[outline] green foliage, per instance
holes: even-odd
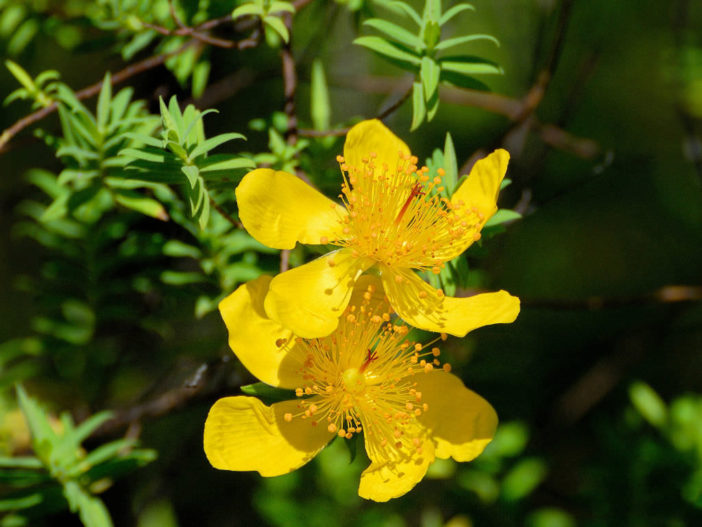
[[[50,70],[40,73],[35,80],[19,65],[10,60],[6,60],[5,65],[12,74],[22,86],[8,95],[5,99],[4,104],[6,105],[17,99],[28,100],[33,100],[32,108],[46,107],[52,104],[59,84],[55,81],[59,78],[58,72],[54,70]]]
[[[473,78],[474,75],[503,74],[502,69],[493,62],[470,55],[444,55],[444,51],[477,41],[486,40],[498,45],[497,39],[490,35],[480,34],[464,35],[442,40],[441,35],[443,26],[461,12],[474,9],[473,5],[464,3],[458,4],[442,13],[441,0],[426,0],[422,17],[408,4],[398,0],[391,4],[407,19],[416,26],[416,34],[393,22],[380,18],[366,19],[363,24],[383,34],[384,36],[362,36],[355,39],[354,43],[370,49],[403,69],[415,73],[416,79],[412,86],[412,100],[413,116],[411,130],[417,129],[425,119],[431,122],[439,108],[439,86],[442,82],[464,87],[485,88]]]
[[[207,224],[210,216],[210,197],[207,185],[211,182],[231,181],[238,175],[243,175],[243,170],[255,168],[253,161],[247,158],[226,154],[209,155],[211,151],[225,143],[237,139],[245,139],[243,135],[236,133],[228,133],[205,139],[202,117],[212,111],[200,112],[193,106],[189,104],[182,113],[175,98],[171,97],[168,106],[160,99],[161,121],[161,140],[142,134],[130,134],[133,139],[144,145],[140,148],[126,148],[121,151],[127,167],[127,175],[130,179],[147,183],[182,183],[191,214],[203,229]]]
[[[289,32],[282,17],[284,13],[295,14],[295,8],[290,2],[278,0],[252,0],[237,7],[232,13],[232,18],[236,19],[242,17],[250,16],[260,19],[266,33],[266,39],[271,47],[277,47],[280,39],[285,43],[289,42]]]
[[[76,426],[69,414],[63,413],[58,420],[51,420],[39,404],[25,393],[23,387],[17,386],[18,402],[31,433],[34,456],[0,457],[0,481],[15,488],[14,492],[0,494],[0,510],[9,514],[0,522],[2,526],[23,525],[32,518],[67,507],[73,512],[78,514],[86,527],[109,527],[113,525],[109,514],[102,501],[94,494],[110,485],[112,480],[123,476],[155,459],[156,454],[153,450],[136,449],[134,439],[122,439],[106,443],[88,452],[80,445],[111,417],[108,412],[97,413]]]

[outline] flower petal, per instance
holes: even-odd
[[[510,156],[506,150],[497,149],[486,157],[477,161],[473,167],[468,177],[452,195],[451,202],[456,204],[462,201],[469,208],[475,207],[484,216],[483,225],[497,210],[497,198],[501,183],[505,175]]]
[[[289,473],[311,460],[327,443],[334,436],[323,426],[312,426],[308,420],[294,419],[287,423],[284,418],[285,413],[295,413],[299,410],[297,401],[286,401],[267,406],[256,398],[239,396],[219,399],[212,407],[205,422],[204,439],[204,449],[207,457],[213,467],[224,470],[247,471],[257,470],[262,476],[275,476]]]
[[[520,309],[520,300],[505,291],[479,294],[468,297],[445,297],[409,269],[393,269],[383,265],[381,269],[382,282],[391,305],[405,322],[420,329],[437,332],[443,332],[462,337],[470,331],[483,326],[498,323],[509,323],[515,321]]]
[[[297,335],[304,338],[314,338],[330,335],[338,325],[338,320],[349,302],[354,284],[361,272],[372,265],[372,260],[356,258],[350,249],[341,249],[330,253],[313,261],[280,274],[271,280],[269,292],[264,303],[265,310],[270,318],[289,328]]]
[[[381,168],[385,165],[394,170],[400,160],[400,154],[409,155],[410,151],[407,145],[390,131],[382,122],[376,119],[363,121],[352,127],[347,134],[344,146],[344,158],[347,165],[358,168],[363,166],[362,160],[369,157],[371,153],[375,153],[375,166]]]
[[[299,372],[305,359],[304,355],[296,345],[293,332],[267,317],[263,305],[272,277],[264,275],[254,280],[242,285],[233,293],[220,302],[219,309],[229,333],[229,344],[231,348],[247,369],[260,380],[271,385],[291,389],[303,384],[303,380]]]
[[[421,444],[422,453],[406,457],[399,461],[393,462],[373,461],[369,467],[362,473],[359,488],[359,497],[379,502],[384,502],[403,495],[409,491],[422,480],[429,466],[434,461],[434,446],[431,440],[426,440]]]
[[[285,172],[268,169],[257,169],[247,174],[235,190],[239,211],[239,216],[246,230],[256,239],[267,246],[279,249],[293,249],[297,241],[307,244],[320,244],[325,236],[330,242],[339,238],[340,219],[346,215],[346,210],[295,176]]]
[[[454,375],[438,370],[415,376],[418,391],[422,392],[422,402],[428,404],[428,410],[419,417],[419,422],[425,426],[436,443],[436,456],[440,458],[452,457],[457,461],[470,461],[479,455],[494,436],[498,420],[497,415],[491,405],[479,395],[465,387],[462,381]]]

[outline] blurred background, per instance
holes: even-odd
[[[0,50],[29,76],[29,84],[13,66],[0,70],[0,97],[24,88],[0,113],[0,127],[13,133],[0,139],[0,489],[0,526],[111,525],[147,527],[238,525],[303,526],[330,525],[451,527],[702,526],[702,11],[702,3],[685,0],[478,0],[441,26],[441,39],[480,33],[496,37],[463,43],[451,51],[499,65],[504,74],[452,77],[445,62],[433,99],[414,101],[412,82],[426,82],[417,66],[351,42],[359,36],[383,35],[365,21],[378,17],[417,33],[417,24],[394,3],[368,0],[298,0],[295,16],[281,15],[267,2],[251,2],[253,16],[230,17],[237,1],[0,0]],[[241,282],[281,269],[281,253],[261,246],[237,227],[233,189],[250,162],[299,171],[332,198],[339,190],[334,156],[342,151],[344,126],[378,114],[420,159],[450,159],[445,133],[450,132],[459,176],[466,173],[475,159],[500,146],[510,150],[509,185],[500,195],[503,218],[440,279],[459,291],[506,289],[523,300],[516,323],[482,328],[444,346],[456,375],[495,406],[501,421],[496,438],[483,455],[468,465],[439,460],[411,493],[383,505],[357,496],[358,475],[369,463],[361,451],[351,462],[347,446],[336,440],[305,468],[276,479],[214,470],[202,451],[202,424],[213,401],[256,381],[233,357],[215,304]],[[200,171],[197,185],[184,180],[173,149],[165,159],[177,169],[151,172],[143,157],[126,176],[124,148],[144,149],[136,134],[158,138],[174,111],[158,105],[175,95],[180,106],[219,110],[203,119],[206,137],[238,131],[248,139],[224,144],[216,152],[232,170]],[[314,254],[300,246],[283,257],[283,265],[299,265]],[[99,84],[89,95],[79,91],[100,82],[109,70],[116,81],[109,95]],[[285,62],[296,70],[296,83],[282,75]],[[410,3],[422,17],[424,3]]]

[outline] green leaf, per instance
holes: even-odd
[[[196,247],[177,240],[170,240],[162,247],[163,254],[173,257],[189,257],[198,260],[203,257],[201,250]]]
[[[197,166],[181,166],[181,170],[185,175],[192,188],[195,187],[200,178],[199,170]]]
[[[353,43],[367,48],[381,55],[418,66],[420,65],[421,61],[419,57],[413,54],[396,44],[390,42],[378,36],[363,36],[355,39]]]
[[[515,502],[531,494],[544,479],[547,473],[547,468],[545,464],[541,459],[535,458],[524,458],[517,463],[504,477],[502,483],[502,495],[506,502]]]
[[[434,49],[438,51],[443,50],[466,43],[475,41],[486,40],[493,42],[498,48],[500,45],[499,41],[494,37],[490,35],[484,34],[474,34],[465,36],[457,37],[445,40],[437,44]]]
[[[206,278],[201,273],[197,272],[164,271],[161,274],[160,278],[163,283],[171,285],[180,286],[190,284],[206,282]]]
[[[389,6],[398,9],[411,18],[418,26],[422,26],[422,20],[419,14],[409,5],[402,1],[396,1],[390,2]]]
[[[264,12],[261,6],[260,6],[252,2],[241,5],[232,11],[232,18],[234,19],[245,16],[257,16],[261,17],[264,16]]]
[[[24,456],[10,457],[0,456],[0,467],[7,468],[18,468],[39,469],[43,469],[43,464],[38,458],[29,456]]]
[[[263,22],[270,27],[282,38],[285,43],[288,43],[289,39],[289,34],[288,30],[283,21],[279,18],[275,16],[266,16],[263,18]]]
[[[293,391],[274,387],[261,382],[252,384],[241,386],[241,391],[248,395],[258,397],[264,402],[268,403],[277,402],[295,399],[295,395]]]
[[[20,66],[14,62],[10,60],[6,60],[5,63],[6,66],[11,73],[21,85],[25,87],[31,94],[37,91],[37,87],[29,74]]]
[[[43,497],[41,492],[37,492],[27,495],[14,498],[9,498],[0,500],[0,512],[15,511],[30,508],[38,505],[43,502]]]
[[[438,88],[440,76],[440,67],[433,59],[425,55],[422,59],[420,71],[420,76],[422,81],[425,101],[428,102],[433,98]]]
[[[458,170],[457,159],[453,142],[451,135],[447,132],[445,140],[443,155],[445,175],[443,179],[443,183],[448,193],[447,195],[449,198],[456,189],[458,177]]]
[[[69,475],[76,477],[91,468],[120,455],[120,452],[128,450],[134,446],[135,440],[130,438],[126,438],[110,442],[93,450],[76,465],[75,470]]]
[[[441,16],[441,0],[425,0],[425,5],[423,15],[423,20],[425,23],[430,22],[438,22]]]
[[[331,109],[328,89],[323,65],[320,59],[314,59],[311,71],[311,117],[314,130],[328,130],[330,126],[331,116]]]
[[[405,29],[397,25],[383,19],[373,18],[363,22],[364,25],[371,27],[380,31],[409,47],[415,48],[419,51],[425,48],[424,42],[417,36]]]
[[[162,204],[151,198],[142,195],[138,193],[127,190],[119,190],[114,193],[114,198],[117,203],[125,207],[148,216],[164,221],[168,221],[169,216]]]
[[[452,18],[463,11],[468,10],[475,11],[475,8],[472,4],[463,3],[454,6],[450,8],[439,18],[438,23],[442,26],[446,23]]]
[[[109,72],[107,72],[103,80],[103,84],[99,94],[96,113],[97,113],[97,123],[98,129],[104,133],[109,120],[110,112],[110,104],[112,96],[111,83],[111,77]]]
[[[485,223],[485,227],[489,227],[520,219],[522,218],[521,214],[509,209],[500,209]]]
[[[112,527],[113,525],[110,517],[105,506],[101,500],[91,495],[86,491],[77,483],[73,481],[69,481],[64,484],[64,496],[69,503],[69,507],[72,512],[78,512],[82,523],[86,527]]]
[[[412,101],[413,111],[413,116],[410,130],[412,131],[418,128],[424,120],[426,115],[426,108],[422,85],[422,84],[416,81],[413,85]]]
[[[246,140],[245,136],[239,133],[224,133],[211,138],[201,143],[191,151],[189,157],[194,159],[201,155],[206,153],[227,142],[234,140],[241,139]]]
[[[197,63],[193,70],[191,84],[193,98],[197,99],[201,97],[206,89],[211,68],[211,64],[208,60],[204,60]]]
[[[270,5],[268,9],[268,13],[273,14],[275,13],[286,12],[294,14],[296,11],[295,7],[289,2],[277,1],[273,1]]]
[[[36,452],[43,460],[48,459],[50,445],[56,441],[57,437],[50,425],[45,413],[36,401],[29,397],[21,385],[17,385],[16,389],[18,404],[26,420],[32,436],[32,441]]]
[[[459,57],[447,57],[439,59],[441,69],[465,75],[482,74],[503,74],[503,69],[491,62],[476,57],[464,56]]]
[[[433,21],[428,21],[424,27],[423,36],[423,40],[429,50],[433,50],[440,39],[441,33],[441,28],[437,22]]]
[[[668,413],[666,404],[661,398],[648,384],[639,381],[632,384],[629,389],[629,396],[632,403],[639,413],[653,426],[660,429],[664,427],[667,421],[667,417]]]
[[[101,411],[89,417],[76,427],[73,433],[73,439],[77,444],[81,444],[86,439],[104,423],[112,417],[112,413],[108,411]]]

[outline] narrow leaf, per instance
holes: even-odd
[[[475,8],[472,4],[463,3],[454,6],[450,8],[440,17],[438,21],[440,25],[444,25],[446,23],[452,18],[463,11],[468,10],[475,11]]]
[[[363,36],[355,39],[353,43],[367,48],[381,55],[419,66],[421,61],[419,57],[404,50],[400,47],[378,36]]]
[[[96,113],[97,113],[97,125],[99,130],[104,133],[104,132],[109,121],[110,108],[110,104],[112,96],[111,83],[111,77],[109,72],[107,72],[103,80],[103,84],[99,94]]]
[[[405,29],[397,25],[383,19],[373,18],[363,22],[364,25],[371,27],[380,31],[409,47],[416,48],[418,51],[424,49],[425,46],[423,41],[417,36]]]
[[[411,6],[400,0],[396,0],[389,4],[390,7],[398,9],[405,14],[411,18],[418,26],[422,26],[422,20],[420,16]]]
[[[457,37],[445,40],[437,44],[434,49],[438,51],[446,49],[466,43],[475,41],[486,40],[493,42],[498,48],[500,45],[499,41],[494,37],[490,35],[484,34],[474,34],[465,36]]]
[[[315,59],[312,64],[311,77],[311,119],[315,130],[328,130],[330,126],[331,114],[331,109],[328,89],[323,66],[321,60]]]
[[[190,153],[189,158],[194,159],[203,154],[205,154],[217,147],[227,142],[238,139],[246,139],[242,134],[236,133],[227,133],[218,135],[207,140],[195,147]]]
[[[426,115],[426,107],[423,92],[422,84],[416,81],[413,85],[412,101],[413,109],[413,116],[410,130],[412,131],[418,128],[424,120]]]
[[[275,16],[266,16],[263,20],[265,24],[272,28],[283,40],[284,42],[288,43],[289,39],[289,33],[287,28],[281,19]]]

